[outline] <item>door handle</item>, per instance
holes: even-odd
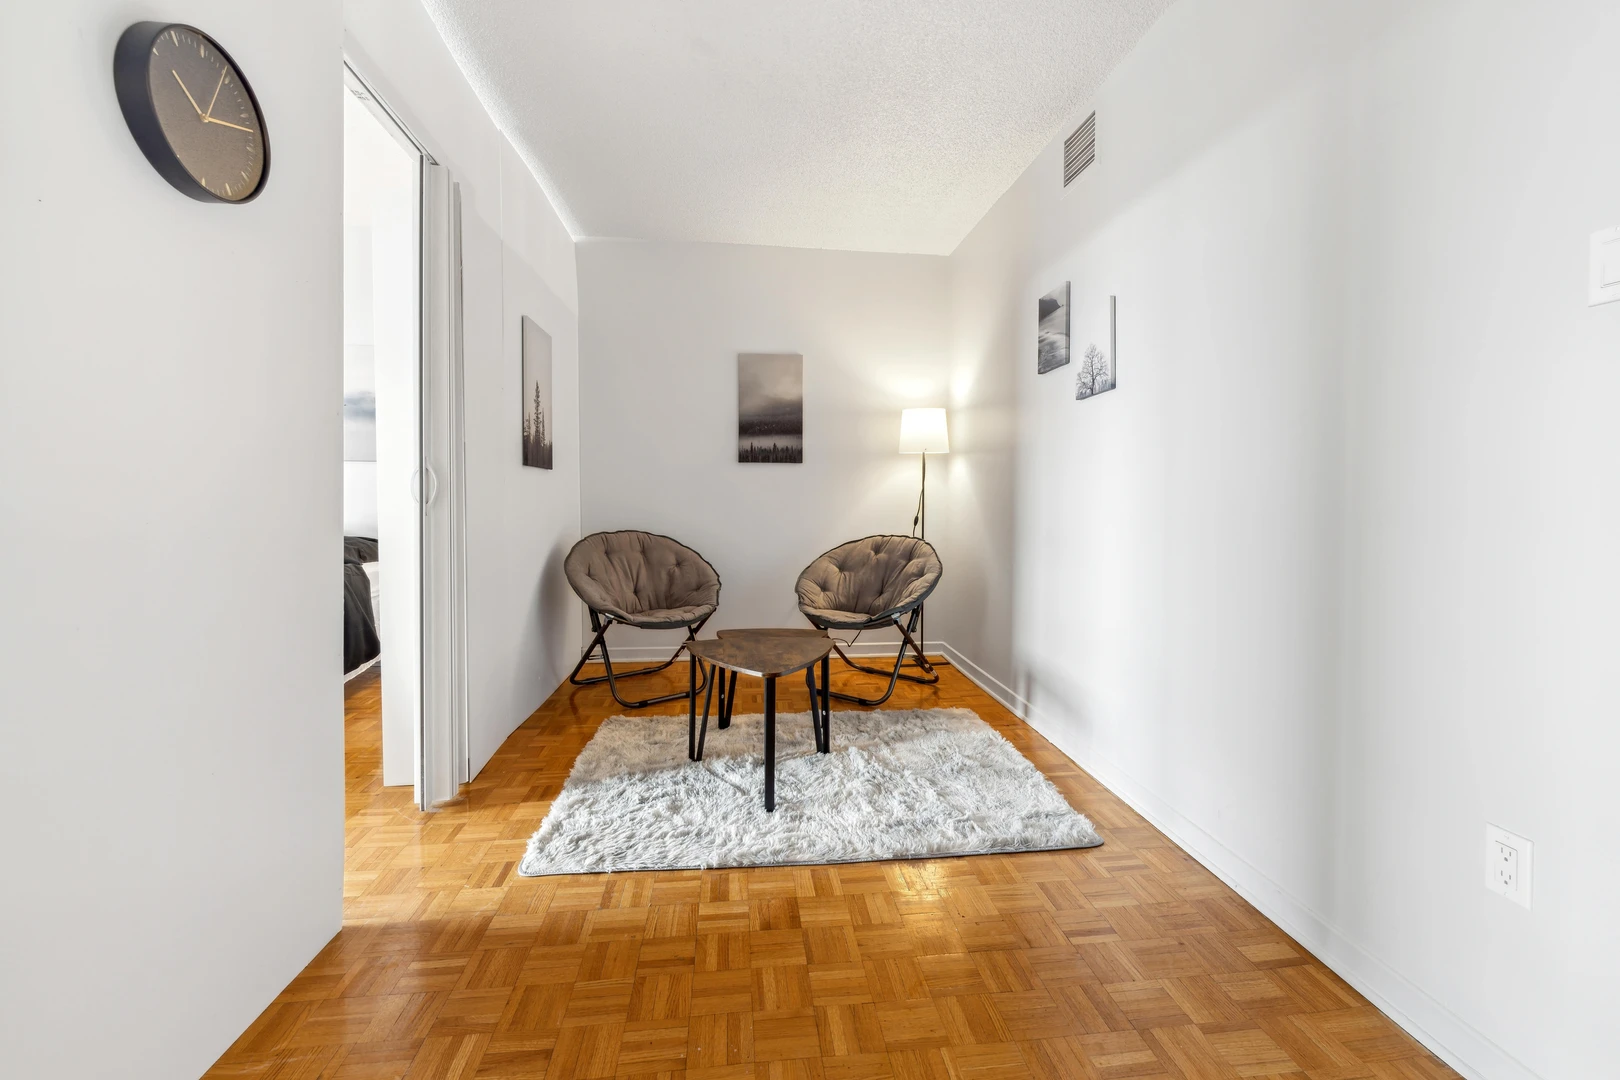
[[[413,499],[425,506],[431,505],[437,493],[438,483],[436,475],[430,466],[425,466],[413,473],[411,481],[411,494]],[[428,483],[425,500],[422,493],[422,481],[425,476]]]

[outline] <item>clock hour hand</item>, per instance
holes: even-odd
[[[175,69],[171,69],[171,73],[175,78],[177,82],[196,111],[199,117],[203,117],[203,111],[189,92]]]
[[[243,132],[252,133],[252,129],[247,127],[210,117],[204,114],[203,118],[204,122],[216,124],[232,128]]]

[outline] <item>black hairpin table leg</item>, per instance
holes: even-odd
[[[703,680],[703,724],[698,725],[698,657],[692,657],[692,664],[687,671],[687,685],[692,691],[692,698],[687,705],[687,761],[703,761],[703,740],[708,734],[708,707],[714,695],[714,684],[719,676],[719,667],[707,671]]]
[[[767,813],[775,810],[775,735],[776,677],[769,676],[764,679],[764,768],[765,774],[764,803]]]
[[[725,695],[718,713],[718,728],[723,730],[730,728],[736,691],[737,673],[733,671],[729,673],[728,684],[725,688]],[[716,678],[725,677],[726,673],[717,669]]]
[[[720,668],[711,664],[706,675],[705,696],[700,725],[698,729],[695,756],[693,760],[701,761],[703,757],[710,706],[715,688],[715,683],[719,681]]]
[[[830,754],[830,654],[821,660],[820,669],[820,713],[822,725],[822,752]]]
[[[809,696],[810,706],[810,713],[815,741],[816,750],[818,754],[823,752],[822,733],[822,728],[819,710],[819,697],[816,689],[814,677],[814,665],[805,669],[805,680]]]

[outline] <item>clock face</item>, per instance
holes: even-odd
[[[257,191],[264,167],[262,128],[255,104],[234,66],[208,37],[185,27],[169,27],[157,38],[151,50],[148,68],[148,84],[159,124],[178,160],[196,181],[215,196],[228,201],[241,201]]]
[[[153,166],[176,188],[198,200],[238,203],[252,199],[261,189],[268,170],[268,147],[263,123],[254,94],[229,56],[207,35],[192,27],[147,22],[134,24],[123,34],[114,58],[115,81],[121,105],[133,136]]]

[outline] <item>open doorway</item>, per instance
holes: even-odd
[[[419,706],[420,592],[411,585],[420,575],[416,500],[412,490],[420,457],[420,412],[417,386],[420,264],[417,254],[418,157],[351,92],[344,93],[344,512],[346,589],[354,578],[353,559],[361,559],[371,617],[346,595],[345,663],[351,674],[363,674],[358,650],[376,653],[363,664],[379,665],[383,719],[382,782],[389,786],[415,784],[415,730]]]
[[[467,778],[464,640],[459,218],[456,188],[445,170],[353,70],[346,67],[344,102],[344,393],[345,677],[374,680],[381,699],[381,782],[386,786],[412,786],[421,809],[453,799]]]

